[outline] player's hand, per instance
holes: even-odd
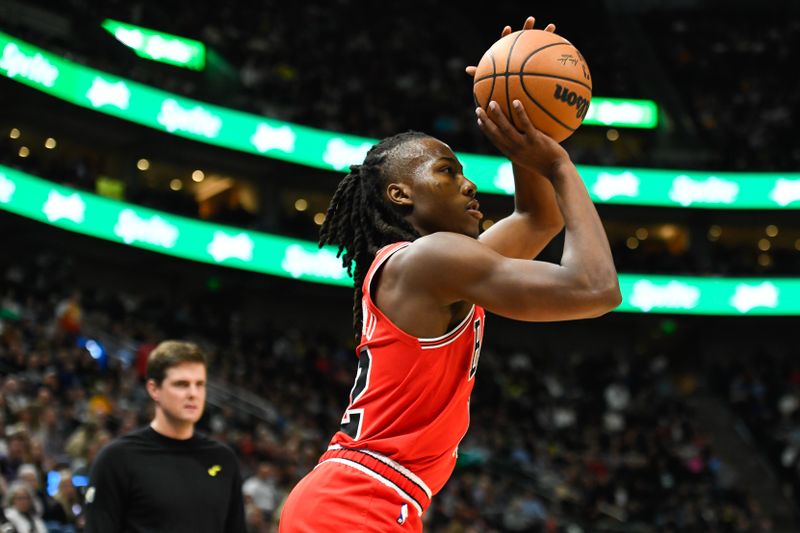
[[[529,16],[525,21],[522,30],[528,30],[533,29],[535,23],[535,19],[533,16]],[[465,70],[468,75],[474,78],[474,76],[477,66],[467,66]],[[513,32],[511,26],[505,26],[501,33],[501,38]],[[555,24],[550,23],[545,27],[544,31],[554,32],[556,28]]]
[[[513,100],[512,105],[512,111],[516,116],[516,123],[522,125],[519,129],[512,124],[495,101],[491,101],[486,110],[480,107],[476,108],[477,121],[480,128],[493,144],[507,157],[513,162],[521,166],[550,178],[554,175],[554,169],[565,162],[570,162],[569,154],[562,146],[550,137],[537,129],[532,124],[519,100]]]

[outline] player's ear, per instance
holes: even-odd
[[[407,184],[398,182],[396,183],[390,183],[387,187],[386,191],[389,201],[394,204],[400,206],[409,206],[413,205],[413,201],[411,193],[411,187]]]

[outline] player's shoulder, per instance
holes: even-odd
[[[459,233],[444,231],[439,231],[424,236],[417,239],[413,242],[414,247],[426,248],[439,247],[443,245],[468,246],[481,246],[477,239]]]
[[[423,261],[427,258],[431,258],[438,261],[449,256],[457,256],[459,252],[484,246],[475,239],[461,234],[450,232],[436,232],[416,239],[413,243],[402,250],[397,256],[410,263],[416,263]]]
[[[429,280],[438,274],[445,275],[453,268],[457,266],[463,266],[471,257],[480,252],[484,245],[475,239],[461,234],[449,232],[437,232],[416,239],[413,244],[401,250],[391,258],[388,267],[393,270],[402,272],[413,279],[418,274]]]

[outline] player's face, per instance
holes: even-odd
[[[166,375],[160,386],[152,386],[148,388],[154,400],[167,419],[176,423],[196,423],[202,415],[206,397],[206,369],[203,364],[194,362],[186,362],[171,367],[166,371]]]
[[[416,229],[423,235],[441,231],[454,232],[477,238],[480,230],[480,221],[483,217],[476,199],[477,188],[474,183],[464,176],[462,166],[449,146],[434,138],[426,138],[410,142],[416,143],[404,168],[405,182],[409,187],[408,193],[412,210],[409,220]]]

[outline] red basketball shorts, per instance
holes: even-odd
[[[281,513],[279,533],[421,533],[422,523],[420,514],[413,502],[409,501],[403,491],[386,483],[386,479],[359,465],[344,461],[328,460],[320,464],[300,481],[287,498]]]

